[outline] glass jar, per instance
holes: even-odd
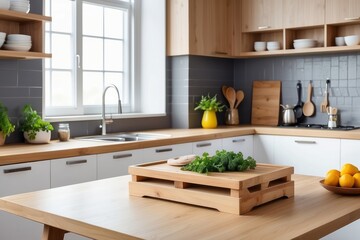
[[[69,124],[67,123],[61,123],[59,124],[58,133],[58,137],[60,141],[68,141],[70,138],[70,131]]]

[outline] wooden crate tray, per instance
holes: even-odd
[[[242,172],[232,172],[201,174],[188,171],[183,171],[178,167],[168,165],[165,160],[128,167],[129,172],[132,176],[132,180],[129,184],[129,194],[133,196],[145,196],[169,200],[211,208],[214,208],[222,212],[237,214],[243,214],[250,211],[254,207],[262,204],[285,196],[291,198],[294,194],[294,183],[291,179],[291,175],[294,171],[293,167],[265,164],[258,164],[255,169]]]

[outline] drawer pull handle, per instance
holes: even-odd
[[[272,28],[269,26],[259,26],[258,29],[260,30]]]
[[[66,161],[66,165],[71,165],[80,164],[87,163],[87,160],[83,159],[85,160],[78,160],[70,161]]]
[[[245,142],[245,139],[243,138],[241,139],[233,139],[232,142],[235,143],[241,142]]]
[[[348,17],[344,19],[348,21],[353,20],[360,20],[360,17]]]
[[[119,159],[123,158],[132,157],[132,153],[127,153],[129,154],[125,154],[113,155],[113,159]]]
[[[200,143],[195,145],[197,146],[195,147],[205,147],[213,145],[210,143]]]
[[[29,165],[28,167],[24,167],[9,169],[5,169],[3,170],[4,174],[13,173],[17,172],[30,171],[31,169],[31,168]]]
[[[295,140],[296,143],[303,144],[316,144],[316,141],[312,141],[300,140]]]
[[[173,149],[171,148],[166,148],[162,149],[156,149],[155,151],[156,153],[169,152],[173,151]]]

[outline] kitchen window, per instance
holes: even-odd
[[[52,59],[45,59],[44,94],[45,117],[59,120],[61,116],[70,116],[74,119],[84,119],[84,116],[100,116],[101,110],[103,89],[110,84],[116,85],[119,89],[123,112],[142,114],[146,113],[157,114],[165,112],[165,1],[161,0],[156,0],[160,5],[145,3],[148,1],[133,0],[48,0],[45,3],[45,14],[53,17],[51,23],[46,23],[45,34],[45,44],[46,52],[52,52]],[[146,92],[150,90],[148,86],[151,79],[146,79],[146,76],[156,77],[158,73],[160,82],[153,82],[164,88],[159,92],[163,99],[156,97],[155,104],[164,106],[149,109],[149,96]],[[117,113],[117,94],[110,88],[106,96],[107,113]],[[150,25],[160,23],[163,28],[163,35],[164,41],[154,41],[152,47],[145,39],[150,41],[152,37],[149,30],[156,31],[157,26]],[[162,11],[162,17],[158,18],[153,16],[153,10]],[[157,49],[156,44],[163,50],[153,53],[151,47]],[[155,67],[157,73],[150,70]],[[157,55],[160,61],[157,61]]]

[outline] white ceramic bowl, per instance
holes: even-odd
[[[338,46],[345,46],[346,44],[345,45],[345,41],[344,37],[336,37],[335,40],[335,45]]]
[[[295,49],[299,49],[308,48],[316,47],[317,46],[317,42],[316,40],[308,39],[297,39],[299,40],[294,40],[294,41],[293,45]]]
[[[256,42],[255,41],[254,46],[255,51],[265,51],[266,49],[266,42],[262,42],[258,41],[260,42]]]
[[[7,40],[14,41],[31,41],[31,37],[30,35],[20,34],[9,34],[8,33]]]
[[[6,34],[5,32],[4,32],[0,32],[0,38],[4,38],[5,40]]]
[[[345,36],[344,39],[347,46],[351,46],[358,45],[360,41],[360,37],[357,35],[352,35],[350,36]]]
[[[10,7],[10,0],[0,0],[0,9],[4,9],[8,10]]]
[[[18,51],[29,51],[31,49],[31,45],[29,46],[15,45],[3,44],[3,48],[7,50]]]
[[[267,50],[272,51],[281,49],[280,48],[280,42],[274,41],[270,42],[267,42]]]

